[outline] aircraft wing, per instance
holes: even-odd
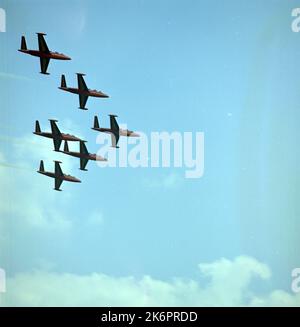
[[[119,134],[119,126],[116,120],[114,115],[110,115],[110,127],[114,133]]]
[[[80,141],[80,153],[82,154],[89,155],[89,154],[84,142],[82,141]],[[89,160],[87,158],[81,157],[80,160],[80,168],[81,170],[85,170],[85,168]]]
[[[59,151],[59,150],[62,140],[57,138],[54,136],[53,138],[53,142],[55,151]]]
[[[40,61],[41,73],[46,74],[47,74],[47,70],[50,60],[50,58],[40,58]]]
[[[81,170],[85,170],[85,168],[89,160],[85,158],[80,158],[80,168]]]
[[[52,134],[57,136],[61,136],[61,133],[56,124],[56,121],[54,120],[50,120],[50,122]]]
[[[54,120],[50,120],[51,129],[52,133],[53,140],[55,151],[59,151],[60,146],[62,141],[61,134]]]
[[[59,161],[55,161],[55,176],[56,176],[60,178],[64,176],[64,175],[60,166],[60,162]]]
[[[85,154],[88,155],[89,154],[84,142],[82,141],[80,141],[80,152],[81,154]]]
[[[38,38],[39,50],[40,52],[49,53],[50,53],[50,52],[47,45],[43,35],[41,32],[39,35],[38,33]]]
[[[89,91],[88,90],[87,86],[85,82],[82,74],[77,74],[78,84],[78,88],[81,90]]]
[[[115,147],[116,149],[119,139],[119,133],[115,134],[116,133],[111,133],[112,148],[113,147]]]
[[[55,178],[55,190],[56,190],[60,191],[60,187],[63,181],[63,180],[59,178]]]
[[[86,109],[85,106],[88,99],[88,96],[80,94],[79,95],[79,99],[80,109]]]
[[[64,175],[61,169],[60,164],[58,161],[55,161],[55,190],[61,190],[59,189],[63,181],[63,177]]]

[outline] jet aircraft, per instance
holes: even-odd
[[[85,168],[89,160],[100,161],[107,161],[107,159],[97,155],[89,153],[85,145],[85,141],[80,141],[80,152],[77,152],[69,151],[69,149],[67,141],[65,141],[64,146],[64,150],[59,152],[75,157],[80,158],[80,170],[83,170],[88,171]]]
[[[94,125],[91,129],[98,131],[111,134],[112,142],[112,147],[117,148],[119,148],[118,144],[117,146],[119,140],[119,136],[134,137],[139,137],[140,135],[132,131],[119,128],[119,126],[115,118],[119,116],[115,115],[109,114],[110,120],[110,128],[104,128],[100,127],[99,123],[98,118],[96,115],[94,118]]]
[[[21,41],[21,49],[17,50],[23,53],[38,57],[40,58],[40,61],[41,73],[49,75],[47,71],[48,66],[51,59],[62,60],[71,60],[71,58],[63,54],[56,52],[51,52],[48,47],[44,38],[44,36],[47,34],[43,33],[37,33],[38,37],[38,41],[39,49],[37,50],[31,50],[27,49],[27,45],[26,43],[25,36],[22,36]]]
[[[60,187],[63,181],[81,183],[81,181],[75,177],[71,176],[72,175],[67,175],[63,173],[61,168],[60,165],[61,162],[59,161],[54,161],[55,163],[55,170],[56,171],[52,172],[45,171],[44,166],[43,160],[41,160],[39,169],[37,172],[41,174],[55,179],[55,185],[54,190],[61,191]]]
[[[88,89],[83,77],[86,74],[78,73],[77,72],[78,88],[71,87],[67,87],[65,76],[66,75],[61,75],[61,86],[58,88],[64,91],[76,94],[80,95],[79,96],[79,109],[88,110],[85,106],[89,97],[108,98],[109,96],[100,91]]]
[[[68,134],[61,133],[59,129],[56,124],[57,120],[49,119],[51,127],[51,133],[49,132],[42,132],[40,126],[39,121],[36,121],[35,126],[35,132],[33,132],[33,134],[53,139],[54,147],[54,151],[59,151],[60,145],[63,140],[68,141],[82,141],[81,139],[75,136]]]

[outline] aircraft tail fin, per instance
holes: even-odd
[[[21,41],[21,50],[27,50],[26,39],[25,41],[25,36],[22,36]]]
[[[97,116],[94,116],[94,128],[100,128],[99,121]]]
[[[44,169],[44,163],[42,159],[40,162],[40,164],[39,171],[42,172],[46,171]]]
[[[64,146],[64,152],[69,152],[69,149],[67,141],[65,141]]]
[[[61,78],[61,86],[62,88],[66,88],[67,86],[66,82],[65,75],[62,75]]]
[[[35,125],[35,133],[41,133],[41,130],[40,125],[38,120],[36,120]]]

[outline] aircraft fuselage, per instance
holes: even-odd
[[[60,53],[52,52],[46,53],[48,52],[42,52],[38,50],[23,50],[21,49],[17,51],[34,56],[42,58],[46,58],[60,60],[71,60],[71,58],[65,55]]]
[[[52,172],[43,171],[39,171],[37,172],[43,175],[45,175],[49,177],[58,179],[70,182],[77,182],[77,183],[81,182],[81,181],[73,176],[64,174],[64,175],[60,176],[62,175],[56,175],[56,174]]]
[[[90,160],[96,160],[96,154],[87,154],[78,152],[68,151],[60,151],[63,153],[70,155],[74,157],[87,159]]]
[[[62,133],[59,135],[54,136],[52,133],[46,132],[40,132],[42,133],[37,132],[33,132],[33,134],[41,136],[48,138],[54,138],[63,140],[68,141],[81,141],[81,139],[80,139],[75,136],[68,134],[64,134]]]
[[[59,89],[64,90],[64,91],[76,94],[93,97],[106,98],[110,97],[109,96],[100,91],[92,90],[82,90],[77,88],[65,87],[59,87]]]
[[[137,137],[141,136],[139,134],[129,130],[119,129],[119,134],[120,136],[131,137]],[[115,133],[112,129],[108,128],[91,128],[97,131],[111,134],[115,134]]]
[[[96,161],[106,161],[108,160],[104,158],[95,154],[90,154],[92,153],[87,154],[78,152],[68,151],[59,151],[63,153],[74,157],[86,159]]]

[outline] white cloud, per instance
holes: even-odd
[[[208,264],[200,264],[199,267],[202,273],[206,276],[211,279],[210,286],[207,291],[208,293],[208,298],[214,297],[218,299],[219,305],[241,305],[246,301],[244,300],[250,296],[248,287],[254,276],[263,279],[269,279],[271,275],[269,268],[265,265],[250,257],[245,256],[241,256],[232,261],[222,258],[224,259]]]
[[[270,279],[270,270],[266,265],[250,257],[241,256],[233,260],[222,259],[212,263],[199,265],[200,273],[208,279],[208,283],[202,285],[196,280],[174,279],[170,281],[164,281],[145,276],[139,279],[132,277],[114,277],[99,273],[95,273],[88,275],[63,274],[40,271],[18,274],[7,280],[7,293],[2,296],[2,305],[9,306],[226,306],[269,305],[278,306],[283,305],[300,306],[300,295],[293,295],[281,290],[275,290],[269,294],[260,297],[252,293],[250,284],[254,278]]]
[[[103,215],[102,212],[98,211],[94,211],[88,218],[87,220],[88,224],[95,225],[102,225],[104,221]]]
[[[265,296],[261,296],[255,297],[252,300],[250,304],[252,306],[285,306],[290,307],[295,306],[299,307],[300,305],[300,292],[296,295],[290,294],[284,291],[280,290],[276,290],[271,293]]]
[[[146,179],[145,181],[145,185],[151,188],[155,188],[172,189],[177,187],[180,186],[183,181],[183,177],[179,176],[177,173],[173,172],[172,173],[166,174],[161,177],[162,178],[152,179]]]

